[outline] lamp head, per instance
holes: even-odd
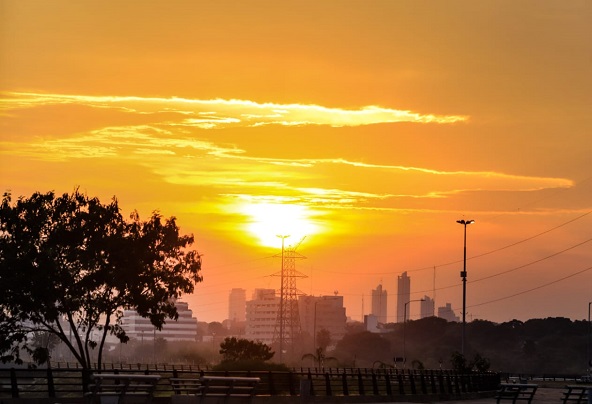
[[[461,224],[466,226],[467,225],[472,224],[476,221],[472,220],[457,220],[457,223]]]

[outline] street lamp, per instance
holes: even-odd
[[[588,302],[588,376],[592,376],[591,372],[592,366],[592,352],[590,346],[590,337],[592,334],[592,324],[590,321],[590,307],[592,304],[592,302]],[[589,390],[587,394],[590,394]]]
[[[416,300],[411,300],[405,303],[404,306],[404,312],[403,333],[403,368],[405,368],[406,360],[406,331],[407,311],[407,305],[412,302],[423,301],[426,299],[414,299]]]
[[[460,274],[462,279],[463,285],[463,291],[462,314],[462,332],[461,349],[461,353],[464,357],[465,339],[466,313],[466,280],[467,276],[466,263],[466,229],[467,225],[474,223],[474,220],[457,220],[457,224],[458,223],[464,226],[464,251],[463,266],[463,270]]]

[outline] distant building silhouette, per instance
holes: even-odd
[[[250,340],[262,342],[269,345],[273,342],[275,326],[280,306],[280,297],[276,293],[274,289],[255,289],[252,296],[252,300],[246,302],[246,322],[245,337]]]
[[[333,345],[342,339],[346,331],[346,310],[343,304],[343,297],[335,295],[330,296],[300,296],[299,301],[300,323],[302,332],[306,332],[314,338],[316,333],[323,329],[329,331]]]
[[[372,314],[367,314],[369,315],[364,315],[364,326],[365,330],[374,333],[378,333],[382,331],[379,329],[378,320],[377,316],[376,316]]]
[[[446,303],[446,306],[438,308],[438,317],[446,320],[452,322],[459,322],[460,318],[459,317],[455,315],[454,311],[453,311],[450,303]]]
[[[229,298],[229,310],[228,319],[231,323],[244,322],[246,319],[246,290],[241,288],[234,288],[230,291]]]
[[[379,284],[376,289],[372,290],[372,301],[371,314],[377,317],[377,322],[384,324],[387,322],[387,291],[382,289],[382,284]]]
[[[434,300],[429,297],[427,295],[423,297],[423,301],[419,302],[421,303],[420,310],[420,318],[425,318],[435,316],[435,304]]]
[[[141,317],[136,311],[130,310],[124,310],[122,322],[122,327],[128,336],[139,341],[150,340],[162,338],[168,341],[195,341],[197,336],[197,320],[188,306],[188,303],[177,301],[175,304],[179,316],[177,320],[167,319],[161,330],[157,330],[148,318]]]
[[[398,276],[397,283],[397,323],[402,323],[405,318],[409,318],[409,305],[406,306],[406,303],[410,301],[410,279],[407,275],[407,272],[403,272],[402,275]],[[407,313],[405,313],[405,308],[407,309]]]

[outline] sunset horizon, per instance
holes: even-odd
[[[232,288],[246,288],[248,299],[255,288],[280,288],[282,239],[306,258],[297,261],[299,291],[305,295],[343,295],[348,318],[360,322],[370,311],[371,292],[380,284],[388,293],[388,319],[396,321],[397,277],[406,271],[411,280],[411,299],[434,298],[436,309],[449,302],[458,317],[462,310],[463,230],[457,220],[475,220],[467,229],[467,320],[509,321],[553,317],[585,320],[592,297],[592,176],[589,164],[592,153],[592,7],[590,2],[522,2],[500,1],[433,3],[404,1],[278,3],[264,0],[239,4],[182,1],[172,4],[158,0],[149,5],[60,1],[54,2],[0,2],[2,31],[0,50],[0,189],[16,198],[38,192],[72,193],[75,189],[106,202],[115,196],[125,218],[135,211],[144,219],[156,210],[166,217],[175,216],[182,233],[195,235],[194,248],[203,255],[202,278],[193,295],[183,297],[199,321],[224,321],[228,316],[228,295]],[[419,305],[412,304],[410,318],[419,319]]]

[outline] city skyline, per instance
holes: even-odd
[[[592,296],[592,179],[589,160],[592,153],[592,92],[590,24],[592,8],[588,2],[462,0],[452,3],[376,0],[368,2],[306,1],[290,4],[264,0],[240,4],[183,0],[173,3],[156,0],[147,5],[107,1],[99,3],[59,1],[1,2],[0,91],[0,189],[16,198],[53,190],[59,194],[78,189],[105,202],[116,196],[125,218],[136,210],[143,220],[156,210],[166,217],[175,216],[182,233],[195,235],[194,248],[203,255],[202,278],[193,295],[181,297],[200,321],[217,321],[227,316],[229,289],[280,288],[282,242],[298,248],[299,289],[310,296],[341,294],[349,317],[360,321],[371,309],[371,292],[379,283],[391,293],[386,316],[396,318],[396,281],[404,272],[414,279],[409,301],[432,295],[437,307],[448,301],[457,315],[462,308],[463,230],[457,220],[476,220],[467,229],[467,318],[499,322],[551,317],[585,319]]]

